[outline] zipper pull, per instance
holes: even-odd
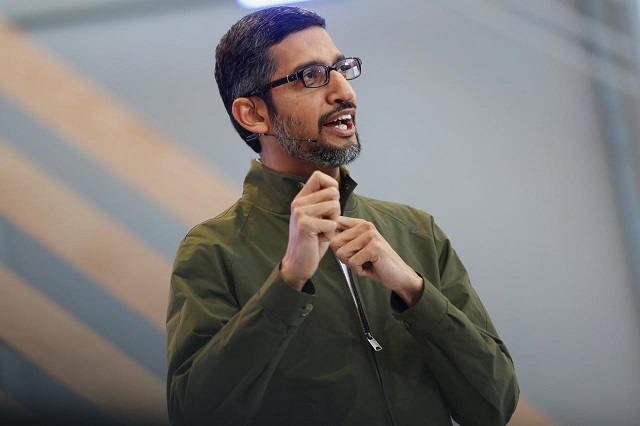
[[[374,349],[376,351],[380,351],[383,349],[382,348],[376,340],[371,334],[372,333],[365,333],[365,337],[366,337],[369,343]]]

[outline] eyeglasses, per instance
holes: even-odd
[[[338,60],[333,66],[327,66],[319,64],[309,66],[294,74],[288,75],[256,89],[241,97],[249,97],[257,95],[279,86],[298,80],[302,82],[305,87],[310,88],[316,88],[324,86],[328,84],[330,80],[330,71],[336,71],[342,75],[346,80],[352,80],[360,76],[362,71],[362,62],[360,58],[351,57]]]

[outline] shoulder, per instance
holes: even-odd
[[[213,218],[204,221],[193,227],[189,230],[180,244],[180,251],[188,247],[194,248],[231,247],[244,225],[252,209],[252,204],[245,202],[242,198],[226,210]]]

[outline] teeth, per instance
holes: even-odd
[[[347,120],[352,120],[352,115],[350,114],[344,114],[329,122],[325,123],[327,124],[331,123],[332,126],[335,122],[335,128],[341,130],[348,130],[348,125],[343,122]]]

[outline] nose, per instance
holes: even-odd
[[[348,101],[356,104],[356,95],[350,83],[343,75],[336,71],[331,71],[329,85],[328,83],[327,101],[331,104],[340,104]]]

